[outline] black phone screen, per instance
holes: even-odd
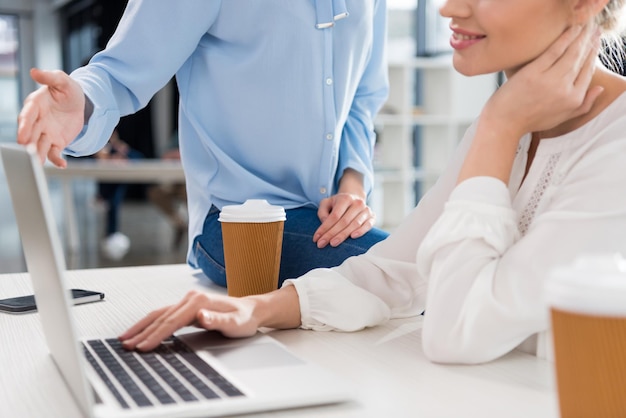
[[[27,295],[23,296],[8,298],[0,300],[0,311],[3,311],[13,313],[23,313],[36,311],[36,303],[34,295]],[[74,304],[79,304],[97,301],[104,299],[104,294],[100,292],[80,289],[71,289]]]

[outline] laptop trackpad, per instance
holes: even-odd
[[[283,366],[291,366],[305,363],[290,353],[279,345],[269,342],[211,348],[205,349],[222,363],[233,370],[244,370]]]

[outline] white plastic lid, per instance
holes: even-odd
[[[619,254],[611,255],[598,255],[582,257],[574,262],[571,266],[555,269],[549,277],[545,287],[545,295],[548,306],[571,312],[607,316],[626,316],[626,260]]]
[[[286,221],[286,215],[283,207],[269,204],[265,199],[250,199],[241,205],[228,205],[223,207],[220,213],[218,220],[222,222],[251,223],[260,223],[282,221]]]

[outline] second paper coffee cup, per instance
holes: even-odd
[[[237,297],[270,292],[277,289],[280,265],[284,224],[286,217],[284,209],[280,206],[272,205],[265,200],[259,199],[251,199],[240,205],[228,205],[223,207],[219,219],[221,223],[223,239],[226,275],[228,295]]]
[[[626,260],[616,255],[604,256],[590,256],[582,258],[572,265],[553,271],[546,287],[546,296],[551,315],[557,383],[561,418],[580,417],[608,418],[617,417],[626,417],[626,324]]]

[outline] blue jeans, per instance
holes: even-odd
[[[279,278],[279,288],[285,279],[298,277],[312,269],[322,267],[331,267],[339,265],[348,257],[364,253],[372,246],[387,237],[388,233],[382,230],[374,228],[360,238],[354,239],[349,238],[337,247],[326,246],[320,250],[313,241],[313,235],[321,223],[317,215],[317,209],[309,208],[295,208],[286,211]],[[198,265],[209,279],[220,286],[226,287],[226,279],[221,225],[218,219],[220,210],[213,206],[206,217],[201,235],[194,238],[193,249]]]
[[[107,205],[106,212],[106,222],[105,235],[106,237],[118,231],[119,217],[119,210],[126,193],[128,185],[124,183],[99,183],[99,194],[102,199],[106,201]]]
[[[105,237],[119,231],[118,230],[119,220],[119,211],[125,197],[128,186],[128,183],[98,183],[98,193],[101,198],[107,202]],[[130,149],[127,155],[128,160],[140,159],[144,158],[142,153],[136,150]]]

